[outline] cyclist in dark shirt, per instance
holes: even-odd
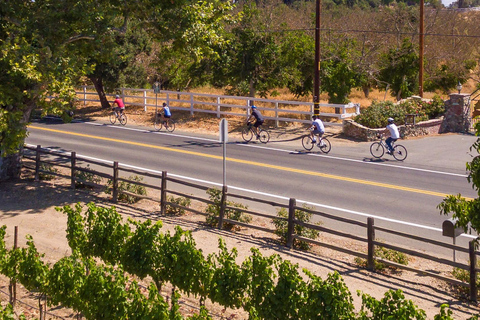
[[[264,119],[262,115],[254,104],[251,107],[251,114],[247,121],[247,125],[249,122],[250,124],[252,120],[255,119],[255,123],[252,125],[254,126],[257,139],[259,138],[258,129],[259,126],[263,124],[264,120]]]

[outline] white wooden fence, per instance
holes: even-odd
[[[155,108],[162,105],[163,101],[167,103],[172,111],[178,110],[189,111],[192,116],[195,112],[215,114],[219,118],[226,115],[246,117],[251,112],[249,107],[253,102],[267,119],[274,120],[277,126],[280,121],[287,122],[293,122],[310,123],[314,108],[314,104],[310,102],[276,100],[257,98],[236,96],[218,95],[188,92],[182,92],[161,90],[158,94],[154,93],[153,89],[143,89],[121,88],[121,96],[126,106],[127,105],[143,106],[145,113],[150,108]],[[320,116],[326,117],[325,121],[327,125],[343,125],[340,123],[328,122],[328,118],[344,119],[352,117],[360,113],[360,105],[351,103],[343,105],[337,104],[328,104],[320,103]],[[88,102],[100,102],[97,94],[92,87],[84,86],[77,94],[79,101]],[[113,95],[107,95],[112,100],[113,102]]]

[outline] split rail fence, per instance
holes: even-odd
[[[375,269],[375,261],[381,262],[389,266],[410,271],[442,280],[452,284],[468,288],[471,301],[477,301],[477,274],[480,270],[477,266],[477,257],[480,253],[475,250],[475,242],[470,240],[468,248],[406,233],[374,225],[374,218],[370,217],[364,222],[338,216],[297,205],[296,199],[292,198],[286,203],[271,201],[229,192],[227,186],[222,186],[220,212],[217,218],[220,230],[226,223],[274,234],[275,230],[267,227],[268,223],[258,223],[259,219],[271,222],[274,218],[288,222],[286,246],[292,249],[294,239],[307,242],[367,260],[367,268],[372,271]],[[71,188],[75,189],[78,182],[86,185],[106,187],[87,181],[82,181],[77,173],[82,172],[111,180],[113,202],[117,202],[120,193],[140,198],[148,199],[159,203],[161,214],[165,214],[167,205],[205,216],[207,213],[169,201],[169,195],[184,197],[205,204],[215,204],[212,200],[178,190],[188,188],[203,191],[213,188],[213,186],[207,186],[171,176],[164,170],[160,174],[136,169],[120,164],[116,161],[107,163],[77,156],[75,152],[68,153],[48,150],[39,145],[35,147],[25,146],[25,167],[35,171],[35,178],[39,180],[40,174],[57,175],[71,180]],[[375,247],[381,247],[397,251],[412,256],[468,271],[469,275],[469,282],[465,282],[427,270],[421,270],[380,258],[375,256]],[[415,240],[421,243],[448,249],[468,254],[469,263],[462,263],[443,258],[427,253],[400,246],[394,243],[381,241],[375,237],[376,231],[399,237],[405,241]],[[307,238],[295,234],[295,225],[317,230],[317,231],[356,241],[364,245],[366,253],[353,250],[346,247]],[[295,210],[307,212],[316,217],[333,220],[348,225],[349,230],[355,227],[360,227],[365,233],[364,237],[310,223],[303,222],[295,218]],[[288,210],[288,218],[278,217],[277,215],[229,206],[230,199],[236,199]],[[143,196],[120,190],[118,186],[122,181],[159,191],[159,197]],[[226,218],[225,213],[227,209],[236,210],[257,217],[257,225],[241,222]],[[156,184],[146,181],[136,181],[126,178],[125,174],[132,174],[157,180]],[[70,175],[45,170],[45,165],[62,167],[69,170]],[[91,169],[90,165],[103,168],[103,171]]]
[[[217,118],[224,116],[239,116],[243,117],[248,116],[250,111],[249,106],[253,103],[261,110],[267,120],[273,120],[277,127],[280,121],[287,122],[292,122],[311,123],[311,119],[314,109],[314,104],[310,102],[277,100],[247,97],[235,96],[219,95],[161,90],[160,93],[155,93],[153,89],[142,89],[120,88],[121,96],[126,106],[127,105],[143,106],[145,112],[150,108],[155,108],[163,102],[166,102],[172,110],[185,111],[189,112],[192,116],[196,113],[202,113],[215,114]],[[350,118],[360,113],[360,104],[332,104],[320,103],[320,116],[331,118],[343,119]],[[76,92],[79,101],[84,103],[91,102],[100,103],[97,92],[93,90],[93,87],[86,86],[82,86],[80,91]],[[332,126],[341,126],[342,123],[324,121]],[[109,98],[113,100],[113,95],[106,95]]]

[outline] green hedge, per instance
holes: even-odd
[[[361,114],[355,117],[354,121],[369,128],[381,128],[387,126],[387,119],[390,117],[394,118],[397,124],[404,124],[406,115],[411,114],[417,114],[416,121],[418,122],[436,118],[444,114],[445,110],[444,101],[437,95],[430,101],[423,101],[414,99],[406,100],[396,104],[390,101],[373,101],[371,105],[362,111]]]

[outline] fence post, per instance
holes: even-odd
[[[190,93],[190,98],[191,102],[190,111],[191,116],[195,115],[194,114],[194,100],[193,93]]]
[[[113,192],[112,190],[113,197],[112,201],[116,203],[118,200],[118,161],[114,161],[113,166]]]
[[[287,229],[287,244],[286,242],[287,247],[291,249],[293,246],[293,240],[295,221],[295,213],[296,199],[290,197],[289,204],[288,222]]]
[[[470,270],[470,300],[476,302],[477,300],[477,292],[476,279],[477,281],[476,266],[477,265],[476,260],[477,260],[475,252],[475,241],[473,240],[469,242],[469,248]]]
[[[275,126],[277,129],[279,125],[278,114],[278,102],[276,102],[275,105]]]
[[[75,174],[76,160],[76,152],[71,152],[71,188],[74,189],[75,189],[75,182],[76,178]]]
[[[374,245],[375,235],[374,222],[374,218],[372,217],[368,217],[367,220],[367,230],[368,248],[367,269],[372,271],[375,269],[374,258]]]
[[[11,280],[9,286],[10,300],[10,304],[13,306],[11,307],[15,307],[16,301],[16,282],[15,280]],[[18,226],[15,226],[14,229],[14,249],[17,249],[18,245]]]
[[[147,110],[147,91],[145,88],[143,92],[144,104],[144,112],[148,111]]]
[[[87,103],[86,99],[87,93],[86,95],[87,90],[87,86],[84,85],[83,87],[84,101],[84,106],[86,106],[86,101]]]
[[[160,205],[161,209],[161,213],[163,216],[166,212],[166,204],[167,198],[166,200],[167,188],[167,171],[162,171],[161,188],[161,201]]]
[[[221,229],[223,228],[223,222],[225,214],[226,208],[227,196],[227,192],[228,190],[226,185],[223,185],[222,190],[222,194],[220,206],[219,219],[218,224],[218,228]]]
[[[37,145],[36,152],[35,169],[35,181],[39,181],[40,179],[39,175],[40,167],[40,153],[41,145]]]
[[[220,97],[217,97],[217,118],[220,118]]]

